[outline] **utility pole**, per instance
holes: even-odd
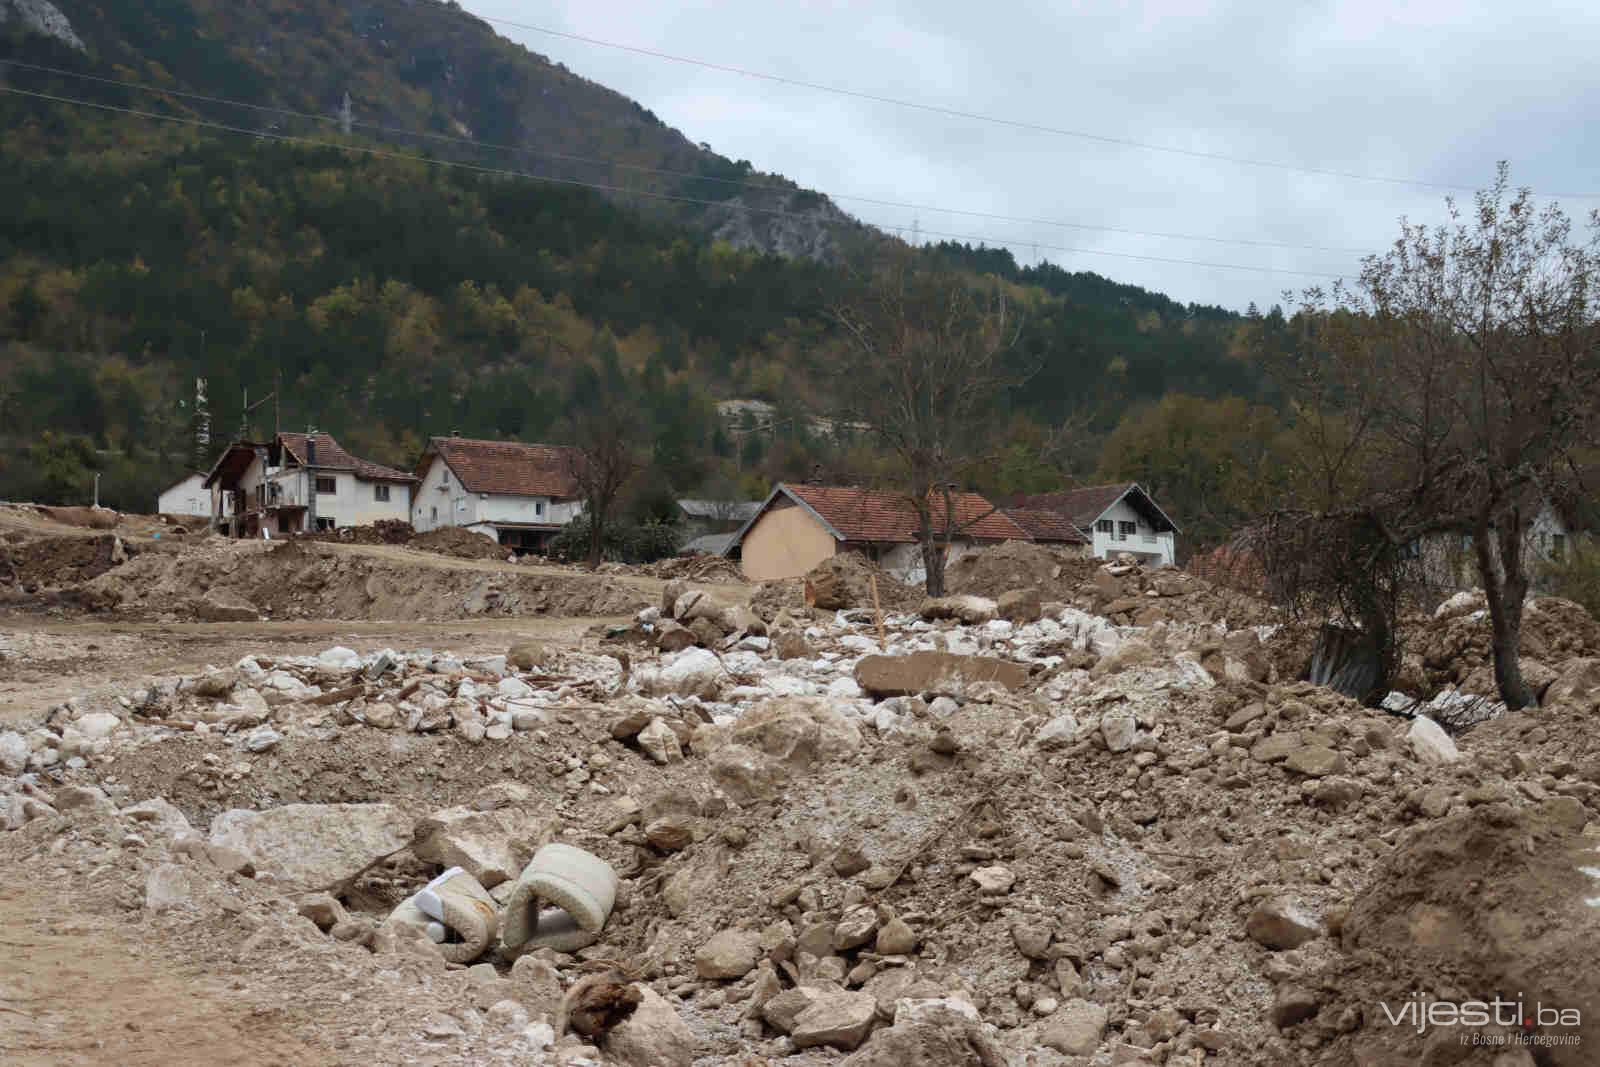
[[[921,243],[920,236],[920,217],[914,216],[912,231],[912,240],[911,242],[913,247],[919,247]]]
[[[99,509],[99,488],[101,476],[99,472],[94,472],[93,507]]]

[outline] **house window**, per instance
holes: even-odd
[[[1117,541],[1127,541],[1137,531],[1137,523],[1132,521],[1122,521],[1118,523],[1118,532]]]
[[[390,498],[390,486],[383,484],[374,485],[374,499],[378,502],[389,502]]]
[[[332,517],[323,517],[319,516],[316,521],[316,529],[319,531],[326,531],[335,529],[337,525],[336,519]]]
[[[431,507],[431,513],[430,517],[432,521],[437,521],[438,517],[438,510],[436,506]]]
[[[541,499],[535,502],[535,512],[536,516],[541,517],[545,515],[545,501]]]
[[[1096,532],[1111,534],[1114,530],[1114,525],[1113,520],[1107,519],[1101,519],[1096,522],[1095,526]]]
[[[330,476],[326,477],[319,475],[316,479],[316,492],[320,495],[329,495],[336,494],[337,490],[336,478]]]

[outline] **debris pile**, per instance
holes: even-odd
[[[768,617],[676,582],[627,627],[573,646],[520,640],[501,655],[461,659],[446,652],[330,649],[314,657],[247,656],[234,665],[62,704],[0,740],[0,861],[87,871],[210,966],[238,966],[211,943],[235,928],[252,956],[295,960],[297,980],[349,992],[345,1055],[398,1060],[618,1064],[995,1065],[1495,1063],[1384,1021],[1414,991],[1461,1001],[1519,989],[1550,1004],[1600,1011],[1592,920],[1600,806],[1600,664],[1564,659],[1538,713],[1501,715],[1452,736],[1432,721],[1370,709],[1276,669],[1264,613],[1181,574],[1110,564],[1049,599],[1028,586],[886,608],[781,606]],[[1539,1062],[1580,1065],[1585,1050],[1550,1046]],[[1493,1025],[1446,1030],[1450,1038],[1506,1036]]]
[[[486,534],[451,526],[444,526],[415,536],[409,543],[408,547],[464,559],[506,559],[514,554]]]

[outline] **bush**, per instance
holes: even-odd
[[[633,563],[648,563],[676,554],[679,532],[675,524],[656,520],[637,522],[617,517],[608,523],[604,532],[602,555],[606,560]],[[549,554],[574,561],[586,560],[589,548],[590,526],[588,515],[580,515],[565,525],[550,543]]]

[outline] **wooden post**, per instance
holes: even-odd
[[[873,599],[875,619],[880,638],[880,646],[886,653],[887,649],[886,631],[884,624],[875,572],[869,572],[870,583]]]

